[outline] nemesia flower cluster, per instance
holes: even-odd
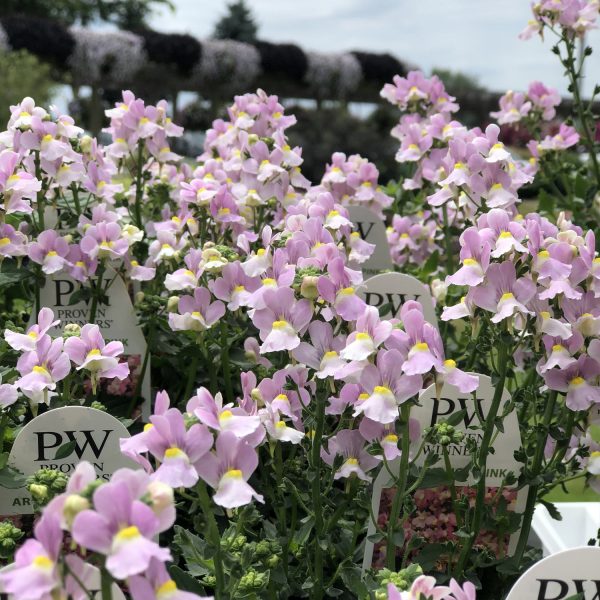
[[[1,356],[0,407],[10,438],[37,413],[63,405],[93,405],[102,410],[99,393],[124,387],[130,364],[121,341],[109,340],[97,315],[109,301],[116,277],[135,293],[135,308],[150,348],[135,364],[146,370],[152,354],[156,398],[142,398],[138,388],[120,413],[134,435],[120,440],[120,451],[138,465],[98,480],[93,465],[80,462],[66,485],[46,472],[28,479],[29,492],[44,509],[28,539],[0,575],[1,588],[17,600],[90,597],[91,580],[100,577],[102,596],[115,583],[137,600],[262,597],[326,597],[351,592],[361,598],[475,600],[478,572],[504,562],[505,540],[515,536],[514,564],[522,565],[535,502],[553,487],[581,477],[600,490],[600,449],[592,429],[600,413],[600,276],[594,231],[577,224],[563,179],[556,206],[522,215],[521,197],[533,182],[552,183],[552,166],[576,160],[579,140],[590,143],[584,128],[565,123],[544,139],[541,125],[555,118],[558,93],[535,81],[526,94],[506,94],[496,115],[499,123],[532,125],[531,162],[516,159],[502,141],[499,125],[468,129],[454,117],[459,107],[439,79],[414,71],[385,85],[380,95],[400,109],[397,159],[409,175],[387,187],[374,164],[360,156],[334,153],[315,186],[302,173],[303,151],[289,143],[288,129],[297,122],[277,98],[261,90],[235,97],[224,118],[215,120],[195,161],[183,161],[170,147],[184,131],[169,118],[167,102],[149,105],[129,91],[107,113],[106,146],[86,135],[69,117],[44,110],[29,97],[11,108],[7,129],[0,133],[0,265],[19,302],[8,301]],[[404,297],[393,318],[384,318],[360,294],[368,285],[360,269],[375,249],[352,225],[349,209],[366,206],[385,222],[396,272],[410,272],[433,287],[442,328],[425,321],[421,303]],[[82,326],[64,322],[63,335],[52,333],[61,323],[40,300],[39,287],[61,275],[70,277],[89,311]],[[539,28],[561,27],[574,37],[593,25],[598,7],[594,2],[535,3]],[[491,492],[486,467],[499,431],[516,415],[522,442],[514,457],[516,468]],[[416,421],[414,408],[431,409],[451,385],[462,397],[464,410],[432,423]],[[219,62],[240,53],[240,47],[215,41],[191,76],[219,79]],[[312,56],[315,87],[342,70],[349,81],[358,78],[358,56],[333,67],[326,56]],[[373,515],[372,484],[382,474],[393,493],[382,514]],[[361,570],[358,564],[366,544],[375,544],[386,567]],[[444,543],[424,575],[418,561],[432,541]],[[478,400],[479,373],[494,376],[493,398]],[[80,45],[97,45],[95,62],[110,58],[111,47],[80,37]],[[151,405],[147,424],[130,421],[143,401]],[[525,514],[511,513],[516,492],[527,495]],[[447,449],[459,450],[468,465],[456,470]],[[27,327],[19,312],[24,302],[38,319]],[[120,81],[126,64],[116,61],[111,76]],[[438,393],[433,401],[420,394],[431,386]],[[471,476],[474,484],[456,491]]]
[[[104,559],[100,565],[117,581],[125,583],[133,600],[147,600],[169,597],[185,600],[198,599],[198,595],[178,590],[164,563],[171,559],[171,551],[157,543],[156,537],[174,524],[176,513],[173,489],[164,484],[152,481],[142,470],[120,469],[114,473],[109,482],[103,483],[96,479],[94,467],[89,462],[80,462],[69,481],[66,491],[52,500],[35,526],[34,535],[17,550],[14,563],[0,574],[0,583],[4,591],[16,598],[43,599],[66,597],[77,599],[88,598],[93,579],[99,568],[83,559],[79,553],[64,550],[67,534],[82,551],[92,552]]]

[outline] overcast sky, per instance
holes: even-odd
[[[476,76],[482,84],[492,90],[525,89],[530,81],[538,79],[567,93],[562,78],[562,68],[550,50],[549,40],[543,43],[537,38],[524,43],[516,38],[530,17],[529,0],[247,0],[259,24],[259,37],[271,41],[292,41],[306,49],[325,51],[337,51],[359,49],[390,53],[427,71],[434,67],[448,68]],[[173,0],[177,8],[174,13],[162,11],[151,23],[154,28],[166,32],[186,32],[201,38],[209,36],[216,21],[226,10],[227,0]],[[600,79],[600,31],[593,31],[587,41],[596,47],[598,55],[590,57],[587,73]],[[586,91],[594,85],[589,81],[585,87]]]

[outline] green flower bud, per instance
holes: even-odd
[[[105,412],[107,412],[107,408],[105,405],[98,401],[93,401],[90,406],[95,409],[98,410]]]
[[[63,507],[63,516],[68,527],[70,527],[75,517],[81,512],[90,508],[90,504],[89,500],[77,494],[70,494],[65,500]]]
[[[319,296],[319,292],[317,288],[318,276],[304,276],[301,283],[300,288],[300,292],[303,297],[309,299],[315,299]]]
[[[239,587],[240,591],[247,591],[247,592],[261,589],[267,582],[267,577],[265,573],[259,573],[253,569],[249,569],[240,579]]]
[[[63,338],[76,337],[80,336],[81,329],[79,325],[75,323],[69,323],[64,327],[63,334]]]
[[[167,311],[172,313],[177,311],[178,309],[179,297],[177,296],[170,296],[167,302]]]
[[[49,490],[47,486],[43,484],[32,484],[28,486],[28,490],[31,494],[34,499],[38,502],[42,502],[48,498],[48,494]]]

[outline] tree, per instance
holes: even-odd
[[[0,107],[1,111],[0,122],[6,123],[9,115],[8,107],[17,103],[27,96],[33,97],[38,105],[47,105],[56,91],[56,85],[54,84],[51,67],[46,63],[42,62],[35,56],[24,50],[14,51],[15,52],[0,53]]]
[[[174,9],[173,0],[2,0],[2,15],[15,15],[34,16],[54,19],[66,25],[87,25],[94,21],[102,21],[112,23],[123,29],[139,29],[145,27],[148,18],[159,5]]]
[[[257,39],[258,28],[254,18],[250,10],[246,5],[245,0],[237,0],[228,5],[228,13],[222,17],[216,25],[213,37],[220,39],[230,39],[238,41],[251,43]]]

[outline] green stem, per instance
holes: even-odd
[[[205,484],[201,479],[196,486],[199,500],[201,506],[206,520],[208,529],[207,536],[214,550],[214,566],[216,582],[215,591],[215,600],[220,600],[224,597],[224,575],[221,548],[221,538],[217,523],[214,514],[214,510]]]
[[[456,487],[454,471],[450,461],[447,446],[443,445],[442,449],[445,468],[449,478],[449,486],[451,497],[451,503],[455,516],[458,529],[462,528],[462,521],[459,510]]]
[[[401,422],[402,430],[400,468],[400,472],[396,484],[396,492],[393,499],[386,537],[386,567],[395,572],[396,556],[396,545],[394,539],[394,535],[397,524],[404,501],[408,479],[410,446],[409,424],[411,404],[405,403],[401,405]]]
[[[224,381],[225,395],[227,404],[234,401],[229,354],[229,345],[227,339],[228,325],[225,319],[221,323],[221,363]]]
[[[530,471],[533,478],[537,478],[541,473],[546,440],[548,433],[548,429],[553,416],[557,397],[557,392],[553,390],[546,405],[542,424],[539,428],[537,434],[535,453],[532,462]],[[528,490],[526,504],[522,522],[521,530],[515,552],[515,558],[518,565],[521,562],[527,543],[530,531],[533,514],[538,497],[538,492],[540,488],[540,483],[536,482],[531,484]]]
[[[107,568],[101,568],[101,594],[102,600],[112,600],[112,578],[106,569]]]
[[[462,549],[457,562],[455,577],[460,578],[463,572],[476,538],[480,531],[482,522],[485,504],[487,460],[494,431],[496,418],[498,413],[505,385],[508,366],[509,346],[501,340],[499,345],[498,356],[498,380],[496,384],[491,406],[485,422],[481,445],[477,454],[477,465],[479,472],[479,480],[477,486],[476,498],[473,516],[470,526],[470,535]]]
[[[575,67],[575,46],[573,40],[564,40],[567,53],[567,59],[564,63],[571,85],[574,105],[576,109],[583,133],[583,140],[589,154],[597,185],[600,186],[600,166],[596,154],[594,138],[590,129],[586,112],[582,101],[578,82],[580,69],[577,71]]]
[[[140,142],[138,148],[136,180],[136,186],[134,210],[136,225],[139,229],[143,228],[142,220],[141,201],[142,203],[143,194],[142,175],[144,143]]]
[[[101,262],[98,271],[97,279],[95,283],[92,280],[93,289],[92,302],[90,312],[89,323],[94,324],[96,316],[100,293],[102,293],[102,281],[104,270],[104,264]]]
[[[191,396],[196,378],[199,356],[198,352],[194,352],[192,356],[188,371],[186,386],[184,391],[183,400],[187,401]]]
[[[454,270],[453,260],[452,245],[452,238],[449,229],[448,213],[447,209],[447,205],[445,202],[442,207],[443,223],[444,238],[446,253],[446,266],[447,274],[449,275],[453,274]]]
[[[323,550],[321,546],[321,540],[323,533],[324,526],[322,500],[321,485],[321,459],[320,454],[324,429],[325,413],[325,403],[322,390],[317,390],[315,405],[316,409],[315,428],[311,451],[311,458],[313,474],[312,487],[312,506],[314,517],[314,555],[313,559],[314,571],[313,575],[314,579],[313,596],[314,600],[320,600],[323,596]]]

